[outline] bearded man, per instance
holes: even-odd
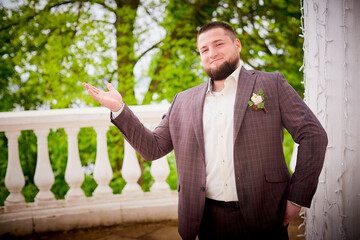
[[[178,178],[178,226],[180,235],[184,239],[228,239],[288,239],[287,225],[300,212],[300,206],[309,207],[317,186],[319,174],[322,168],[327,142],[327,135],[318,120],[296,92],[287,82],[282,73],[268,73],[245,69],[240,62],[241,44],[232,27],[222,22],[212,22],[203,26],[198,32],[197,43],[203,67],[210,78],[207,82],[177,94],[174,99],[167,113],[154,131],[145,128],[122,100],[121,95],[109,84],[107,93],[85,83],[83,84],[93,98],[112,111],[111,120],[119,129],[125,138],[145,160],[157,159],[174,150],[176,159]],[[299,144],[296,169],[291,177],[285,162],[282,145],[284,127],[288,130],[295,142]]]

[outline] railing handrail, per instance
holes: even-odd
[[[110,118],[110,110],[103,107],[88,107],[84,108],[61,109],[43,110],[20,111],[14,112],[0,112],[0,132],[8,131],[29,130],[40,128],[83,127],[89,127],[102,125],[104,126],[111,125]],[[143,105],[129,106],[132,111],[139,117],[140,121],[148,123],[158,123],[163,115],[169,107],[169,104],[158,104],[156,105]]]

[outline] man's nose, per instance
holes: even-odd
[[[210,48],[209,50],[209,54],[210,58],[215,58],[218,54],[218,53],[214,48]]]

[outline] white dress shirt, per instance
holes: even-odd
[[[234,147],[233,141],[234,117],[234,106],[239,74],[241,69],[241,64],[230,76],[226,78],[224,89],[219,92],[212,91],[212,81],[209,81],[209,86],[205,98],[203,114],[203,127],[205,146],[206,178],[206,197],[216,200],[223,201],[238,201],[235,179],[234,166],[234,155],[233,151]]]

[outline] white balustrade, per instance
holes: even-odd
[[[161,191],[170,192],[170,188],[169,186],[166,182],[166,180],[170,172],[170,168],[169,167],[166,156],[163,157],[153,162],[152,161],[151,169],[150,171],[155,181],[150,190],[153,192],[154,191]]]
[[[19,155],[18,142],[18,138],[20,134],[20,131],[6,131],[5,134],[8,140],[8,163],[6,173],[5,181],[5,185],[10,193],[5,202],[6,210],[11,210],[12,207],[15,207],[16,209],[20,209],[25,207],[25,202],[24,198],[21,193],[21,189],[25,186],[25,180],[22,169],[20,164]]]
[[[38,187],[39,191],[35,198],[35,202],[39,205],[45,205],[54,204],[55,197],[54,196],[50,189],[54,183],[54,174],[52,170],[49,158],[48,147],[48,143],[47,138],[49,133],[49,129],[36,129],[34,132],[37,137],[37,161],[35,173],[34,178],[35,185]]]
[[[137,158],[136,153],[132,146],[125,140],[124,141],[124,157],[122,169],[122,175],[126,182],[126,184],[122,192],[125,194],[138,194],[142,193],[142,190],[138,183],[137,183],[141,175],[141,169]]]
[[[65,131],[68,136],[68,158],[65,175],[65,180],[70,187],[70,188],[65,197],[69,201],[80,201],[84,199],[85,195],[82,189],[80,188],[82,183],[84,180],[84,176],[79,155],[78,147],[78,143],[77,136],[80,128],[76,127],[77,128],[65,128]]]
[[[8,140],[8,162],[5,179],[5,185],[10,193],[5,202],[5,206],[0,208],[0,236],[7,232],[17,235],[28,234],[35,232],[56,231],[67,230],[80,227],[102,226],[132,221],[159,221],[177,218],[177,191],[171,191],[165,181],[169,173],[166,156],[152,163],[151,171],[155,181],[149,193],[144,193],[138,183],[141,173],[141,169],[135,151],[125,140],[123,165],[121,171],[126,184],[121,194],[113,194],[112,190],[109,185],[113,174],[108,155],[106,134],[111,124],[109,120],[109,111],[104,108],[86,108],[84,109],[67,109],[0,113],[0,132],[4,132]],[[54,173],[50,163],[47,137],[51,128],[64,128],[68,138],[68,157],[65,174],[65,180],[70,188],[65,196],[65,200],[56,200],[51,190],[54,180]],[[25,184],[25,179],[20,165],[18,143],[18,138],[22,130],[33,130],[37,138],[37,160],[34,181],[39,190],[35,198],[35,203],[26,203],[21,191]],[[84,174],[79,156],[78,141],[78,133],[81,127],[94,127],[97,135],[97,151],[93,176],[98,186],[93,193],[93,197],[86,197],[81,187],[84,180]],[[143,123],[153,126],[160,122],[162,115],[168,110],[168,105],[150,106],[134,106],[130,107]]]
[[[97,134],[97,151],[95,165],[94,174],[94,178],[98,185],[92,195],[99,197],[112,195],[112,190],[109,185],[112,178],[113,174],[108,155],[107,146],[107,141],[106,134],[109,128],[107,127],[94,127]]]

